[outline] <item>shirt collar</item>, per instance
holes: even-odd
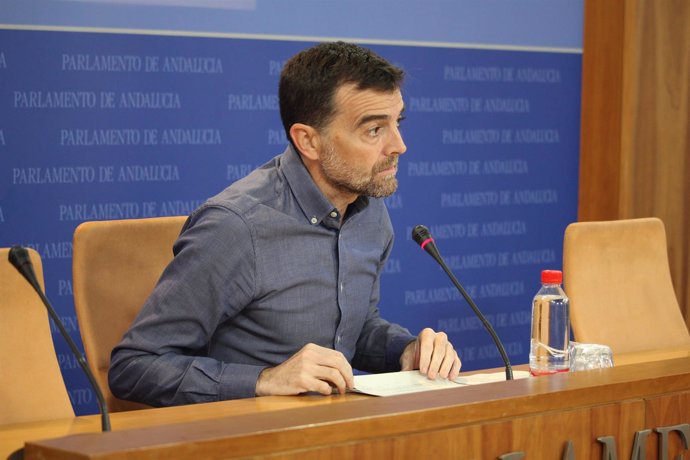
[[[323,223],[331,227],[338,227],[341,217],[335,207],[329,201],[317,186],[303,162],[299,154],[290,143],[282,155],[280,167],[299,206],[310,224],[317,225]],[[350,207],[348,214],[360,211],[366,207],[368,203],[367,197],[360,196]]]

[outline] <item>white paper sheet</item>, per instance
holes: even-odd
[[[418,371],[408,371],[354,376],[355,392],[363,393],[376,396],[389,396],[433,390],[437,390],[501,381],[505,381],[505,372],[484,373],[462,376],[453,381],[439,379],[432,381]],[[530,377],[528,371],[513,371],[514,379]]]

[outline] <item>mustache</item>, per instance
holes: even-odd
[[[397,167],[398,161],[398,157],[396,156],[388,160],[376,164],[373,169],[373,173],[376,173],[384,171],[393,167]]]

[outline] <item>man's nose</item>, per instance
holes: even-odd
[[[390,154],[394,154],[399,155],[406,153],[407,148],[399,128],[395,128],[397,129],[392,130],[392,134],[390,142]]]

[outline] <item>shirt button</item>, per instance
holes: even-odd
[[[339,214],[335,211],[332,211],[330,214],[330,215],[332,218],[336,218],[338,215]]]
[[[310,221],[312,224],[316,224],[318,221],[319,220],[315,217],[311,217]]]

